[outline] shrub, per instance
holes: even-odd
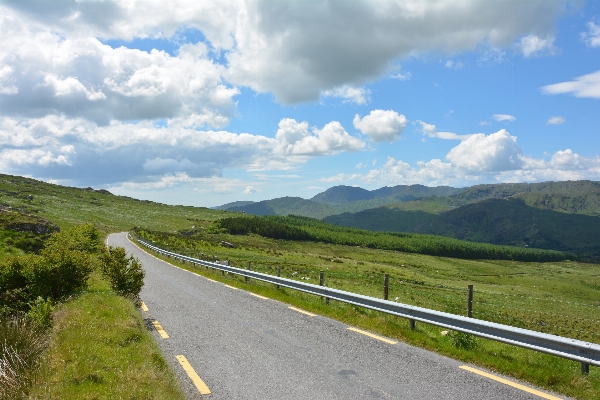
[[[451,340],[454,347],[458,349],[471,350],[476,348],[478,344],[476,338],[469,334],[461,332],[451,332],[448,336]]]
[[[109,247],[103,249],[100,257],[101,267],[103,275],[107,277],[110,282],[112,289],[117,293],[123,296],[131,298],[137,303],[139,302],[139,294],[143,286],[144,282],[145,273],[142,268],[140,261],[132,256],[128,257],[127,256],[124,248],[118,247]]]

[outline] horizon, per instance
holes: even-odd
[[[119,195],[168,204],[214,207],[235,201],[260,201],[287,196],[308,199],[336,185],[353,186],[372,191],[385,186],[410,185],[463,187],[496,183],[539,183],[549,181],[600,180],[600,140],[598,136],[600,87],[600,3],[546,0],[491,2],[469,0],[462,2],[343,1],[283,2],[258,1],[174,2],[166,6],[140,2],[106,1],[101,3],[68,1],[58,2],[14,2],[0,4],[0,172],[75,187],[105,189]]]

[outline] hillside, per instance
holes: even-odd
[[[22,177],[0,174],[0,204],[4,210],[15,211],[35,218],[37,216],[45,218],[56,224],[62,229],[73,225],[93,222],[107,232],[127,230],[138,225],[166,231],[174,231],[189,228],[198,220],[211,221],[224,216],[227,212],[200,207],[173,206],[121,196],[114,195],[105,190],[95,190],[91,188],[79,188],[60,186]]]
[[[384,187],[371,191],[357,187],[347,186],[341,185],[330,188],[325,191],[315,196],[310,200],[325,204],[336,205],[359,201],[388,198],[387,204],[394,202],[400,202],[409,201],[424,197],[435,196],[446,196],[461,192],[463,189],[442,186],[436,187],[428,187],[418,184],[413,185],[399,185],[391,187]]]
[[[212,209],[219,210],[228,210],[234,207],[241,207],[255,203],[254,201],[235,201],[233,202],[227,203],[220,206],[212,207]]]

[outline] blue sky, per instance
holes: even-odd
[[[106,188],[115,193],[174,204],[213,206],[237,200],[260,200],[284,196],[310,197],[334,185],[355,185],[370,189],[401,184],[468,186],[483,183],[600,179],[600,111],[600,4],[595,2],[511,1],[410,2],[396,1],[313,1],[263,1],[173,2],[167,7],[148,2],[103,1],[3,2],[0,7],[0,171],[73,186]]]

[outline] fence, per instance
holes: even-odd
[[[211,268],[225,272],[242,276],[247,280],[254,279],[284,287],[297,290],[326,298],[351,304],[409,319],[413,328],[416,321],[422,322],[441,327],[529,349],[580,362],[582,367],[582,373],[589,373],[589,365],[600,366],[600,345],[583,341],[520,328],[433,310],[429,309],[361,295],[323,286],[324,282],[321,275],[320,285],[316,285],[294,280],[252,271],[248,263],[248,269],[243,269],[230,266],[228,262],[211,262],[167,251],[137,238],[138,242],[144,246],[161,254],[186,262]]]

